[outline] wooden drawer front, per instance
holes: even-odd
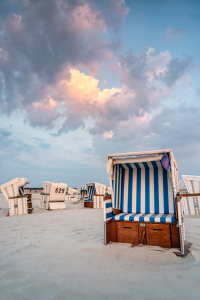
[[[32,202],[27,202],[27,208],[32,208]]]
[[[139,244],[138,235],[138,223],[122,222],[117,222],[117,228],[118,238],[118,242],[125,243],[129,243],[138,245]]]
[[[169,225],[151,224],[146,224],[147,243],[147,245],[158,246],[166,248],[171,248],[170,230],[170,226]]]
[[[89,208],[93,208],[93,202],[84,202],[84,207]]]

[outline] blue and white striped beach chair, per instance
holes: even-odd
[[[80,189],[80,199],[83,199],[84,197],[87,193],[87,188],[85,186],[81,186]]]
[[[104,207],[105,237],[105,244],[112,240],[112,236],[115,236],[114,241],[132,241],[137,244],[142,243],[151,245],[156,242],[158,246],[169,247],[181,247],[181,252],[184,253],[184,230],[182,206],[181,201],[177,201],[176,195],[178,191],[177,166],[172,150],[165,150],[161,151],[151,151],[147,152],[107,155],[107,170],[109,174],[112,191],[112,200],[105,200]],[[112,231],[116,231],[114,235]],[[128,239],[127,235],[131,236]]]
[[[89,198],[84,197],[84,207],[93,208],[103,208],[103,197],[105,196],[106,186],[107,185],[101,184],[94,182],[95,183],[90,183],[86,184],[87,192],[87,197]],[[88,200],[85,200],[86,199]]]

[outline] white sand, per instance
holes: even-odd
[[[157,247],[140,246],[132,248],[130,244],[121,244],[113,243],[106,246],[103,245],[103,210],[84,209],[81,204],[76,205],[67,202],[67,210],[57,211],[47,211],[39,209],[38,200],[33,201],[35,209],[33,215],[26,215],[6,217],[8,205],[4,197],[0,193],[0,226],[1,230],[0,243],[0,300],[7,300],[13,299],[17,300],[32,299],[37,300],[54,299],[58,300],[65,299],[85,299],[89,300],[102,299],[150,299],[154,300],[167,299],[200,299],[200,218],[185,218],[186,234],[187,242],[192,243],[189,254],[184,258],[178,257],[174,254],[172,249],[167,250]]]

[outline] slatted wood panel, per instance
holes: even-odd
[[[138,233],[138,223],[122,222],[117,222],[118,240],[118,242],[125,243],[129,243],[138,245],[139,244]]]
[[[106,229],[105,227],[106,233],[106,246],[111,240],[111,222],[107,222],[109,223],[106,223]]]
[[[149,245],[158,246],[166,248],[180,248],[180,240],[179,227],[176,226],[176,224],[163,224],[139,222],[126,222],[122,221],[120,222],[114,221],[110,221],[106,223],[106,243],[113,242],[122,242],[127,243]],[[171,230],[171,235],[169,234]],[[138,232],[138,237],[136,236]],[[134,240],[135,236],[137,238]]]
[[[27,198],[27,209],[29,214],[31,214],[33,212],[34,208],[32,206],[32,194],[26,194]]]
[[[147,245],[158,246],[166,248],[171,248],[170,229],[170,225],[164,224],[165,225],[159,224],[146,224],[146,225]]]
[[[106,223],[105,222],[106,238],[106,244],[108,244],[110,242],[118,242],[117,229],[117,222],[115,221],[110,221]]]
[[[87,208],[93,208],[93,202],[84,202],[84,207]]]
[[[110,226],[111,234],[110,232],[111,242],[118,242],[117,226],[117,222],[113,221],[109,222],[111,223],[111,228]]]
[[[172,225],[171,226],[171,244],[172,248],[180,248],[180,240],[179,227],[176,226],[176,224]]]

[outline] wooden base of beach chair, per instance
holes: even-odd
[[[170,224],[171,234],[171,242],[172,248],[180,248],[180,238],[179,227],[176,226],[176,224],[172,224],[171,226]]]
[[[27,202],[27,208],[32,208],[32,202]]]
[[[27,202],[27,210],[30,215],[33,211],[34,209],[32,206],[32,202]]]
[[[146,224],[147,246],[148,245],[155,246],[159,246],[165,248],[171,248],[170,228],[170,225],[164,224],[165,225],[159,224]]]
[[[159,246],[165,248],[180,248],[180,238],[179,229],[175,223],[155,223],[147,222],[115,221],[113,220],[106,223],[105,224],[106,235],[106,239],[105,243],[108,244],[110,242],[116,242],[129,243],[137,245],[139,244],[155,246]]]
[[[129,243],[137,245],[139,244],[138,229],[138,223],[121,222],[117,222],[117,228],[118,238],[118,242],[123,243]]]
[[[84,205],[84,207],[87,208],[93,208],[93,202],[86,202],[85,200]]]
[[[32,194],[26,194],[27,198],[27,210],[30,215],[33,211],[34,209],[32,206]]]

